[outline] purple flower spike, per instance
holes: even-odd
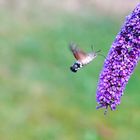
[[[121,97],[123,94],[123,92],[127,83],[137,64],[140,57],[140,4],[139,4],[130,15],[128,15],[125,22],[112,45],[112,46],[104,63],[104,66],[102,71],[100,75],[97,91],[96,96],[97,101],[99,105],[98,107],[97,105],[97,109],[102,108],[106,108],[106,110],[107,110],[109,106],[111,110],[115,110],[116,106],[120,104]]]

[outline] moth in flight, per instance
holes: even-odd
[[[73,72],[77,72],[77,70],[78,70],[84,66],[88,64],[93,60],[94,60],[101,50],[99,50],[96,52],[93,51],[89,53],[84,52],[83,50],[79,49],[75,43],[70,43],[69,47],[74,56],[76,60],[76,61],[70,68],[71,71]]]

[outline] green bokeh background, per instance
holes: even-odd
[[[123,96],[120,106],[118,106],[116,111],[109,111],[106,117],[104,114],[104,109],[96,110],[96,91],[99,74],[102,68],[105,59],[99,56],[89,65],[80,70],[75,74],[69,70],[70,65],[75,61],[71,53],[68,48],[68,44],[72,41],[76,42],[83,49],[88,52],[92,51],[90,45],[94,45],[95,50],[101,49],[103,54],[107,55],[109,49],[125,18],[124,17],[131,11],[119,16],[112,13],[107,14],[91,7],[83,7],[77,11],[69,12],[52,6],[60,3],[57,1],[52,2],[51,9],[47,8],[43,11],[41,6],[30,0],[30,8],[21,12],[17,10],[15,4],[9,2],[7,5],[0,10],[0,139],[3,140],[132,140],[136,140],[140,139],[140,93],[139,95],[140,88],[139,84],[140,78],[139,73],[140,69],[140,65],[137,66],[134,73],[130,79]]]

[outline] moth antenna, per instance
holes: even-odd
[[[106,60],[106,57],[102,54],[97,54],[100,56],[104,57]]]
[[[94,48],[92,43],[91,48],[91,50],[94,51]]]
[[[91,48],[93,53],[94,51],[94,47],[92,43]],[[102,51],[100,50],[99,50],[94,53],[98,53]]]
[[[101,52],[101,50],[99,50],[94,53],[97,54],[105,58],[106,60],[106,57],[102,54],[98,52]],[[91,48],[93,53],[94,51],[94,47],[92,43]]]
[[[102,53],[98,53],[102,51],[100,50],[99,50],[95,52],[97,54],[105,58],[106,60],[106,58]]]
[[[98,53],[102,51],[100,50],[99,50],[94,53]]]

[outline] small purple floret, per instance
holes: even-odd
[[[96,109],[102,108],[106,108],[106,109],[110,106],[111,110],[115,110],[116,106],[120,104],[121,97],[125,88],[125,87],[139,60],[140,56],[140,3],[134,10],[131,14],[126,17],[126,20],[120,31],[116,37],[115,41],[114,41],[106,59],[104,63],[104,66],[102,71],[100,75],[97,91],[96,96],[97,101],[99,105]]]

